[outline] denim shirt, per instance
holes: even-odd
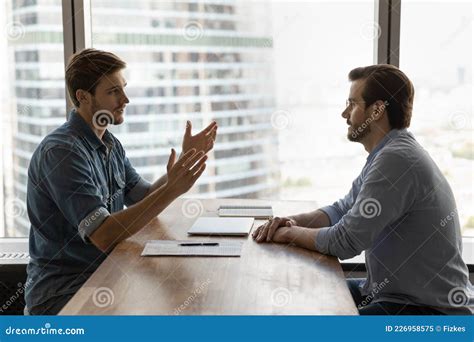
[[[363,295],[369,295],[377,302],[384,301],[415,305],[428,305],[448,314],[474,314],[473,287],[469,280],[467,267],[462,258],[462,236],[454,196],[446,179],[429,155],[418,143],[412,134],[405,129],[394,129],[389,132],[369,155],[360,175],[355,179],[348,194],[331,205],[321,208],[329,217],[331,226],[319,229],[315,245],[317,251],[344,259],[353,257],[365,251],[367,279],[362,290]]]
[[[25,295],[27,307],[30,313],[47,314],[46,302],[50,303],[75,293],[104,260],[107,255],[90,242],[89,237],[109,215],[137,202],[144,198],[151,185],[140,177],[131,165],[119,140],[106,130],[101,141],[77,112],[74,110],[70,113],[68,121],[45,137],[35,151],[31,159],[28,171],[27,198],[27,209],[31,226],[29,240],[30,263],[27,268],[28,277]]]

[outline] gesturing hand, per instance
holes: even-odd
[[[190,189],[205,170],[207,157],[203,151],[196,152],[196,149],[192,149],[183,154],[175,163],[176,153],[174,149],[172,149],[167,166],[167,182],[165,186],[168,188],[175,197],[182,195]]]
[[[205,154],[212,149],[217,135],[217,123],[214,121],[210,124],[204,129],[200,132],[195,135],[192,135],[192,125],[190,121],[187,121],[185,133],[183,138],[182,149],[183,153],[185,153],[189,150],[194,148],[197,151],[204,151]]]

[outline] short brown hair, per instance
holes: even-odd
[[[75,95],[77,90],[81,89],[90,92],[93,96],[99,82],[102,77],[120,70],[126,67],[126,63],[114,54],[109,52],[94,49],[90,48],[91,49],[85,49],[71,56],[66,67],[66,83],[71,100],[76,107],[81,106]]]
[[[362,93],[362,97],[368,107],[378,100],[384,101],[387,104],[386,109],[388,115],[389,123],[392,129],[402,129],[410,126],[413,105],[414,93],[414,88],[412,83],[404,73],[395,66],[387,64],[380,64],[353,69],[348,75],[350,82],[361,79],[366,80],[365,87]]]

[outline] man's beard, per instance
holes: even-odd
[[[371,131],[370,125],[370,121],[365,120],[364,122],[357,127],[354,128],[351,123],[350,128],[351,128],[347,135],[348,140],[354,142],[359,142],[363,140]]]
[[[93,115],[98,112],[101,111],[101,115],[100,116],[110,125],[116,125],[120,124],[124,120],[117,120],[117,119],[113,113],[107,110],[101,109],[96,99],[93,96],[92,100],[92,104],[91,109],[92,115]]]

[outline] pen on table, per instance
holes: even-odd
[[[179,246],[217,246],[220,244],[218,243],[193,243],[189,242],[191,243],[179,243]]]

